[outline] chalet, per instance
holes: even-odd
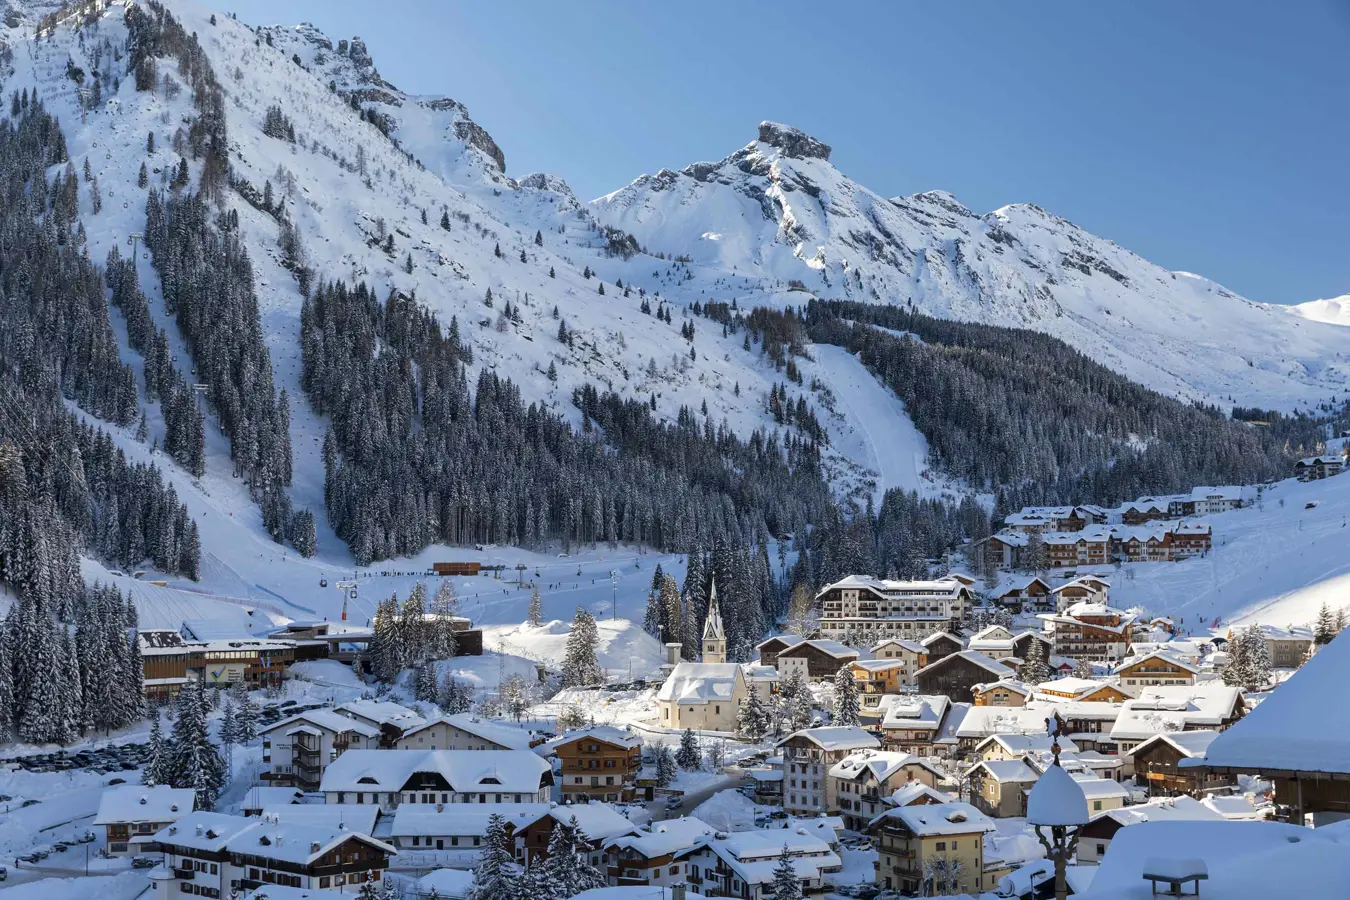
[[[1306,660],[1314,643],[1314,636],[1311,628],[1304,626],[1290,626],[1286,628],[1263,624],[1259,626],[1265,638],[1268,658],[1273,666],[1284,668],[1297,668]],[[1235,637],[1231,629],[1227,635],[1230,641]]]
[[[1014,635],[1012,639],[1012,652],[1011,656],[1024,661],[1029,658],[1030,648],[1033,643],[1040,643],[1042,659],[1049,660],[1053,653],[1053,642],[1045,633],[1040,631],[1025,630]]]
[[[912,781],[907,783],[882,799],[883,807],[890,808],[908,806],[939,804],[951,802],[957,798],[919,781]]]
[[[806,815],[836,815],[840,809],[828,771],[838,762],[858,751],[879,749],[881,744],[876,737],[858,727],[832,726],[798,731],[779,742],[775,747],[782,755],[784,766],[783,806],[786,811]]]
[[[975,685],[1001,679],[1009,670],[993,659],[977,651],[965,650],[941,658],[918,671],[915,676],[915,684],[921,693],[945,695],[956,701],[973,703],[973,689]]]
[[[738,709],[748,693],[747,683],[741,666],[734,663],[705,663],[681,662],[672,670],[657,695],[661,727],[682,730],[687,728],[728,732],[735,731]]]
[[[1107,512],[1100,507],[1092,505],[1081,506],[1025,507],[1017,513],[1006,516],[1004,521],[1005,527],[1024,532],[1039,531],[1079,531],[1091,525],[1104,524],[1107,520]]]
[[[1116,834],[1124,827],[1150,822],[1191,821],[1220,821],[1222,817],[1188,795],[1173,798],[1155,799],[1146,803],[1107,810],[1093,817],[1090,822],[1079,830],[1076,859],[1079,865],[1096,865],[1100,863]]]
[[[964,649],[964,644],[960,638],[946,631],[939,631],[925,637],[920,643],[926,650],[928,659],[926,665],[936,661],[948,655],[959,652]]]
[[[1053,532],[1042,535],[1041,539],[1044,544],[1047,564],[1052,568],[1059,568],[1108,564],[1111,560],[1112,538],[1109,529],[1101,527],[1075,532]]]
[[[859,658],[859,652],[835,640],[827,639],[803,640],[777,654],[777,667],[782,677],[787,677],[795,671],[803,680],[819,681],[834,678],[842,667]]]
[[[1091,702],[1122,703],[1133,696],[1125,693],[1115,686],[1107,682],[1069,676],[1035,685],[1035,692],[1040,697],[1051,700],[1064,700],[1085,703]]]
[[[1120,754],[1126,755],[1144,741],[1159,733],[1204,730],[1225,731],[1245,715],[1245,707],[1241,690],[1217,681],[1194,685],[1149,687],[1142,689],[1140,696],[1123,704],[1110,733],[1111,740],[1115,742]]]
[[[1301,825],[1310,815],[1315,825],[1344,818],[1350,811],[1350,704],[1336,701],[1336,689],[1350,680],[1350,641],[1341,636],[1325,645],[1296,672],[1251,711],[1210,743],[1203,757],[1178,761],[1179,770],[1198,766],[1215,775],[1257,774],[1274,783],[1275,803],[1290,810],[1290,820]]]
[[[1009,570],[1021,567],[1024,555],[1030,543],[1028,532],[1012,530],[1003,530],[985,539],[985,561],[988,568]]]
[[[1065,723],[1069,737],[1079,748],[1080,753],[1103,752],[1115,755],[1117,746],[1110,735],[1121,713],[1122,707],[1118,702],[1090,700],[1084,701],[1060,700],[1051,701],[1047,699],[1034,701],[1034,708],[1048,716],[1051,711],[1058,713]]]
[[[260,777],[265,781],[278,786],[292,786],[307,790],[317,790],[328,764],[349,749],[379,749],[382,744],[382,732],[377,726],[339,714],[331,709],[318,709],[303,712],[283,719],[261,731],[264,770]]]
[[[897,807],[877,816],[868,827],[877,844],[877,882],[879,886],[911,896],[979,895],[992,886],[985,884],[984,835],[995,830],[995,822],[970,803],[953,802],[944,804]],[[952,876],[935,878],[933,860],[946,860]]]
[[[1215,647],[1209,640],[1193,639],[1172,640],[1162,641],[1134,640],[1129,649],[1129,657],[1141,657],[1161,650],[1196,667]],[[1152,628],[1158,628],[1156,619],[1149,623]]]
[[[97,813],[92,825],[105,827],[107,854],[118,856],[139,854],[155,834],[194,811],[195,803],[195,791],[189,788],[177,789],[162,785],[148,786],[125,784],[106,788],[101,795]]]
[[[335,707],[334,711],[340,715],[380,729],[382,748],[394,748],[404,733],[426,724],[426,720],[413,710],[392,702],[360,699],[346,702]]]
[[[1051,753],[1053,740],[1045,731],[1028,733],[998,733],[990,735],[975,746],[974,753],[975,757],[982,761],[1021,759],[1030,754]],[[1078,749],[1072,740],[1061,736],[1060,745],[1062,752],[1069,754],[1076,753]]]
[[[398,750],[525,750],[531,747],[530,734],[524,730],[495,722],[487,721],[476,715],[466,713],[449,716],[442,716],[406,730],[394,745]]]
[[[607,725],[600,725],[564,734],[545,745],[560,761],[561,789],[565,800],[585,798],[591,800],[625,802],[634,800],[637,774],[641,766],[642,740],[637,734]]]
[[[895,660],[904,662],[903,670],[898,676],[901,684],[912,685],[913,674],[930,662],[928,648],[918,641],[895,639],[887,639],[871,647],[871,652],[876,660]]]
[[[1299,481],[1308,481],[1319,480],[1337,475],[1343,471],[1345,464],[1343,457],[1335,455],[1324,455],[1299,460],[1294,464],[1293,473]]]
[[[380,880],[396,850],[391,845],[358,832],[305,825],[283,825],[257,817],[241,817],[201,811],[192,813],[154,835],[154,846],[165,854],[163,863],[152,876],[154,889],[166,898],[184,894],[219,898],[269,885],[317,890],[337,889]]]
[[[1033,688],[1012,678],[975,685],[972,689],[974,706],[1022,707],[1033,694]]]
[[[1178,513],[1172,512],[1172,505],[1175,501],[1170,498],[1144,497],[1132,502],[1122,505],[1119,511],[1119,517],[1122,524],[1133,527],[1177,517]]]
[[[713,837],[714,829],[696,817],[683,817],[653,823],[633,834],[607,840],[604,848],[609,880],[612,885],[672,886],[686,883],[688,860],[683,854],[693,849],[700,839]]]
[[[249,787],[239,805],[241,814],[248,816],[260,815],[264,809],[296,804],[303,798],[304,792],[295,787],[281,786],[253,785]]]
[[[1051,599],[1051,590],[1049,584],[1040,578],[1034,577],[1020,579],[1009,586],[994,598],[995,602],[1011,610],[1019,612],[1030,611],[1049,611]]]
[[[500,803],[547,802],[553,782],[550,764],[531,750],[467,751],[460,750],[412,751],[349,750],[328,765],[323,774],[320,790],[329,804],[376,803],[387,813],[402,804]]]
[[[1184,516],[1197,515],[1203,516],[1226,512],[1244,506],[1243,489],[1239,486],[1198,486],[1193,488],[1188,500],[1189,510],[1179,514]]]
[[[925,581],[896,581],[853,575],[822,589],[815,598],[820,610],[820,630],[823,637],[849,642],[859,634],[874,634],[880,639],[893,638],[916,639],[964,618],[973,600],[971,587],[954,577]]]
[[[826,840],[805,830],[788,828],[779,830],[729,832],[717,832],[711,837],[701,837],[693,848],[680,854],[681,859],[687,860],[687,883],[698,893],[742,900],[766,900],[774,894],[774,871],[779,855],[786,852],[791,860],[803,896],[821,894],[829,888],[824,877],[842,870],[842,860]]]
[[[1047,623],[1046,627],[1052,641],[1055,655],[1095,661],[1114,661],[1122,659],[1132,639],[1133,616],[1101,603],[1079,602],[1061,614],[1042,614],[1038,617]]]
[[[1124,692],[1137,696],[1140,688],[1164,685],[1194,685],[1199,668],[1165,651],[1159,650],[1142,656],[1127,658],[1117,668],[1115,673]]]
[[[967,644],[967,650],[980,652],[994,660],[1016,655],[1014,650],[1012,633],[1009,629],[997,624],[991,624],[972,635]]]
[[[950,698],[940,695],[928,695],[907,694],[887,696],[883,701],[884,716],[881,723],[883,744],[888,749],[924,756],[932,754],[951,706]]]
[[[761,642],[757,647],[761,665],[777,667],[777,655],[784,650],[802,642],[805,638],[801,636],[786,634],[780,634]]]
[[[516,860],[524,866],[537,866],[547,857],[550,840],[558,823],[575,820],[587,837],[587,845],[581,855],[591,865],[603,871],[606,866],[607,855],[605,844],[614,838],[638,834],[638,828],[607,803],[594,802],[568,805],[547,804],[541,812],[517,822],[514,829]]]
[[[868,822],[887,808],[886,800],[895,792],[909,784],[917,783],[933,789],[946,776],[927,759],[900,752],[865,750],[850,754],[833,765],[827,772],[831,794],[835,797],[845,828],[856,831],[864,830]]]
[[[906,676],[907,664],[903,659],[874,659],[872,660],[855,660],[847,665],[854,678],[862,708],[876,714],[879,707],[881,696],[900,693],[903,685],[908,685],[909,680]]]
[[[1109,589],[1109,583],[1102,579],[1091,576],[1083,576],[1064,583],[1052,589],[1051,594],[1054,611],[1063,613],[1070,607],[1082,602],[1107,604]]]
[[[997,818],[1026,816],[1026,795],[1041,774],[1020,758],[986,760],[980,761],[967,770],[965,777],[969,782],[970,802],[984,814]]]
[[[1200,798],[1203,792],[1238,783],[1235,775],[1210,773],[1200,769],[1178,768],[1179,760],[1203,758],[1207,749],[1220,733],[1210,730],[1189,731],[1160,733],[1138,744],[1129,754],[1132,759],[1136,784],[1147,787],[1150,797],[1166,797],[1184,794]]]

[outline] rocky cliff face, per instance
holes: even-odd
[[[822,297],[913,305],[937,316],[1036,329],[1061,337],[1112,368],[1168,394],[1220,403],[1245,395],[1287,407],[1296,399],[1322,398],[1340,391],[1350,368],[1350,344],[1334,328],[1291,315],[1287,309],[1251,302],[1204,278],[1162,268],[1033,204],[1015,204],[977,215],[944,190],[887,199],[845,176],[829,163],[830,146],[792,127],[766,121],[759,126],[757,140],[723,159],[645,176],[591,204],[598,220],[633,234],[649,249],[764,279],[766,291],[791,281]]]

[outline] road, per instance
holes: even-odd
[[[694,791],[688,792],[683,796],[679,807],[673,810],[667,809],[664,798],[659,798],[646,805],[654,821],[677,818],[692,814],[697,807],[706,801],[714,794],[724,790],[739,788],[749,780],[749,775],[738,769],[734,769],[731,773],[725,774],[720,778]]]

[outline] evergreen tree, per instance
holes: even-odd
[[[549,841],[547,858],[542,867],[543,880],[548,886],[556,900],[573,897],[585,891],[603,887],[607,884],[607,878],[587,861],[588,839],[574,817],[566,818],[560,814],[555,816],[555,825]]]
[[[1044,648],[1040,640],[1031,640],[1021,671],[1022,680],[1031,685],[1037,685],[1049,680],[1050,670],[1045,658]]]
[[[156,712],[152,718],[147,759],[142,771],[142,780],[145,785],[151,786],[169,783],[170,774],[169,765],[169,756],[165,746],[162,732],[160,716]]]
[[[860,701],[856,681],[850,668],[846,665],[840,668],[834,680],[833,693],[833,711],[832,724],[842,726],[858,726],[860,722]]]
[[[706,592],[706,572],[703,552],[698,547],[689,552],[683,591],[684,604],[683,617],[683,633],[680,639],[683,643],[682,658],[691,661],[700,659],[702,633],[709,603]]]
[[[1244,638],[1244,632],[1235,632],[1228,643],[1227,648],[1227,659],[1220,675],[1225,685],[1243,687],[1251,681],[1251,669],[1247,642]]]
[[[199,682],[190,678],[180,691],[175,708],[175,720],[167,751],[167,784],[177,788],[193,788],[197,795],[196,807],[203,810],[213,809],[217,797],[226,780],[224,763],[210,738],[207,722],[208,701]]]
[[[584,686],[598,683],[603,677],[597,659],[597,655],[599,643],[598,632],[593,616],[582,607],[578,605],[565,650],[565,656],[562,669],[562,682],[564,686]]]
[[[532,589],[531,596],[528,609],[527,620],[530,625],[537,627],[542,626],[542,605],[540,591],[536,584]]]
[[[795,871],[788,847],[785,843],[773,871],[773,880],[768,900],[802,900],[801,883]]]
[[[653,750],[656,784],[661,787],[666,787],[674,780],[676,773],[676,764],[669,748],[664,745],[659,745]]]
[[[1252,624],[1241,634],[1241,639],[1245,646],[1247,679],[1244,686],[1251,691],[1259,690],[1269,686],[1271,677],[1271,664],[1265,634],[1259,624]]]
[[[658,640],[662,640],[662,607],[657,589],[649,589],[643,627],[645,632]]]
[[[1095,677],[1095,671],[1091,662],[1085,659],[1078,660],[1073,671],[1073,676],[1077,678],[1087,679],[1091,679]],[[1034,684],[1040,682],[1032,682]]]
[[[681,737],[680,747],[675,757],[675,761],[680,768],[691,771],[700,769],[702,756],[697,737],[691,729],[687,728],[683,733]]]
[[[753,742],[758,743],[763,739],[768,729],[768,715],[759,696],[757,686],[753,683],[748,686],[747,696],[738,711],[737,722],[737,731],[739,735]]]
[[[1335,636],[1336,632],[1333,614],[1328,604],[1323,602],[1318,612],[1314,628],[1314,642],[1318,647],[1329,643]]]
[[[442,215],[440,219],[440,227],[444,230],[448,231],[451,230],[451,226],[448,211],[443,209]]]

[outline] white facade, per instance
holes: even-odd
[[[826,587],[817,594],[817,602],[820,606],[820,632],[822,637],[843,641],[860,632],[875,634],[877,638],[919,639],[946,626],[951,620],[964,618],[972,600],[970,589],[959,580],[952,578],[930,581],[893,581],[853,575]]]
[[[264,779],[279,784],[291,784],[309,788],[317,787],[328,764],[348,749],[377,749],[380,745],[380,730],[377,726],[340,715],[331,710],[313,710],[284,719],[261,732],[263,751]]]

